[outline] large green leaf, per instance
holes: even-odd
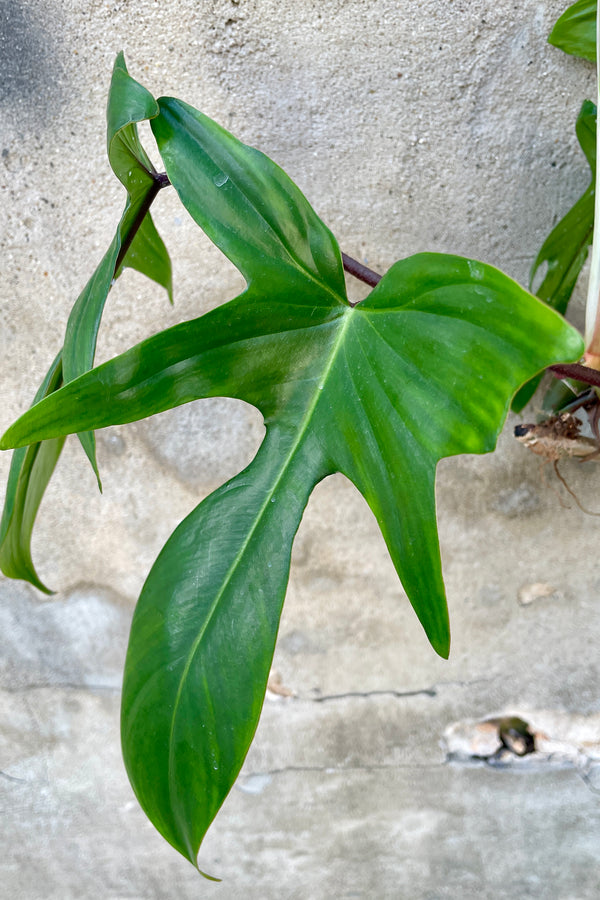
[[[576,123],[576,133],[591,170],[590,183],[583,194],[554,228],[543,244],[533,264],[530,274],[530,289],[533,289],[537,274],[543,265],[547,266],[543,280],[535,292],[538,297],[561,313],[565,312],[593,240],[595,196],[596,162],[596,105],[587,99],[582,105]],[[517,413],[529,402],[539,384],[541,376],[537,376],[518,391],[513,402],[513,408]]]
[[[139,140],[136,123],[149,119],[158,114],[157,102],[148,91],[128,74],[123,56],[120,52],[114,65],[107,110],[107,139],[109,160],[113,170],[126,189],[128,196],[124,211],[109,249],[74,305],[67,324],[63,353],[63,376],[66,383],[92,367],[100,322],[110,288],[123,267],[129,266],[137,269],[164,287],[172,300],[172,279],[170,259],[148,211],[151,203],[160,187],[155,171]],[[78,436],[98,477],[93,433],[83,433]]]
[[[577,2],[570,6],[560,17],[555,24],[548,39],[549,43],[561,49],[565,52],[595,62],[596,58],[596,26],[597,4],[596,0],[577,0]]]
[[[0,570],[9,577],[24,579],[46,593],[52,593],[40,580],[33,564],[31,553],[31,537],[36,515],[44,493],[64,444],[64,437],[58,437],[15,450],[11,462],[2,517],[0,524]],[[34,399],[34,404],[58,389],[62,382],[61,354],[57,355]]]
[[[122,706],[123,751],[129,775],[142,806],[163,835],[193,863],[204,834],[237,775],[256,726],[270,666],[289,569],[292,540],[313,486],[329,473],[342,472],[356,484],[376,516],[404,588],[436,651],[448,655],[449,631],[435,517],[434,474],[440,457],[492,450],[514,393],[520,384],[551,363],[579,358],[582,339],[562,318],[492,266],[453,256],[421,254],[395,264],[365,301],[353,308],[346,299],[338,245],[299,191],[277,166],[183,103],[163,98],[153,128],[170,178],[189,212],[247,277],[248,291],[203,317],[171,328],[73,381],[26,413],[3,437],[0,447],[20,446],[34,440],[136,420],[200,397],[231,396],[253,403],[265,416],[265,441],[250,466],[202,502],[171,536],[147,579],[134,616],[127,657]]]

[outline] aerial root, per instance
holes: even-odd
[[[572,497],[581,511],[588,515],[600,517],[600,512],[596,512],[588,510],[582,505],[574,491],[570,487],[559,470],[558,464],[558,460],[554,460],[553,463],[554,470],[557,477],[571,497]],[[563,508],[567,508],[560,498],[559,499]],[[598,427],[598,423],[596,421],[596,428]]]

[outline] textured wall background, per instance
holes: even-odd
[[[98,436],[105,492],[101,498],[77,443],[70,440],[42,508],[33,548],[42,578],[58,591],[50,600],[6,578],[0,582],[0,790],[3,794],[1,877],[6,897],[28,900],[226,898],[596,898],[600,891],[600,802],[594,790],[594,760],[600,742],[598,682],[598,520],[565,508],[540,479],[538,464],[505,432],[496,455],[453,459],[440,465],[438,484],[441,541],[453,630],[451,661],[435,658],[409,609],[372,516],[351,485],[335,477],[318,486],[298,535],[274,668],[296,696],[269,699],[243,773],[206,840],[200,865],[225,879],[220,887],[203,882],[145,821],[124,776],[118,740],[119,683],[132,608],[151,563],[174,526],[203,496],[249,461],[263,433],[259,414],[240,403],[213,399]],[[347,251],[382,272],[396,259],[424,249],[462,253],[498,265],[523,282],[542,239],[588,183],[588,172],[572,127],[581,102],[595,93],[593,67],[547,46],[546,36],[567,0],[448,0],[221,0],[16,2],[0,2],[0,268],[0,408],[3,428],[28,405],[61,340],[69,309],[112,237],[124,197],[105,160],[104,109],[114,56],[124,48],[130,72],[156,94],[173,94],[193,104],[274,158],[295,179]],[[162,327],[185,320],[233,296],[242,282],[237,272],[198,232],[172,194],[162,192],[154,216],[175,263],[175,306],[139,275],[127,270],[111,295],[98,347],[101,361]],[[449,764],[439,740],[450,723],[517,711],[561,746],[530,765],[498,768]],[[600,479],[592,464],[566,467],[573,488],[599,509]],[[517,603],[523,585],[549,583],[549,595],[528,605]],[[0,458],[3,485],[10,459]]]

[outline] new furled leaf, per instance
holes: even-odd
[[[355,483],[374,512],[407,595],[438,654],[448,655],[449,631],[435,516],[434,475],[439,458],[460,453],[481,453],[493,449],[514,392],[520,384],[551,363],[579,358],[582,339],[562,318],[492,266],[457,257],[422,253],[393,265],[366,300],[354,308],[347,302],[338,244],[291,181],[276,165],[182,102],[162,97],[152,125],[169,177],[192,216],[244,274],[249,288],[240,296],[203,317],[171,328],[77,379],[37,405],[9,429],[0,443],[3,448],[77,431],[132,421],[201,397],[230,396],[252,403],[264,414],[267,435],[251,465],[204,500],[173,533],[148,576],[134,616],[127,657],[122,704],[123,753],[130,778],[142,807],[168,841],[195,864],[199,844],[239,771],[258,721],[285,592],[293,539],[312,488],[329,473],[342,472]]]

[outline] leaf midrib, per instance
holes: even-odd
[[[175,771],[174,760],[174,730],[183,691],[192,662],[224,594],[236,570],[243,558],[249,544],[261,521],[265,511],[269,506],[271,498],[277,489],[294,457],[297,450],[304,438],[317,405],[324,393],[327,380],[341,347],[354,310],[349,306],[342,314],[343,318],[322,375],[319,379],[312,399],[298,428],[297,436],[283,462],[270,490],[266,495],[251,527],[232,563],[215,598],[202,627],[192,645],[179,681],[179,684],[173,707],[169,737],[169,763],[168,772],[169,794],[175,801],[176,786],[174,780]],[[171,803],[171,809],[177,808],[176,803]]]

